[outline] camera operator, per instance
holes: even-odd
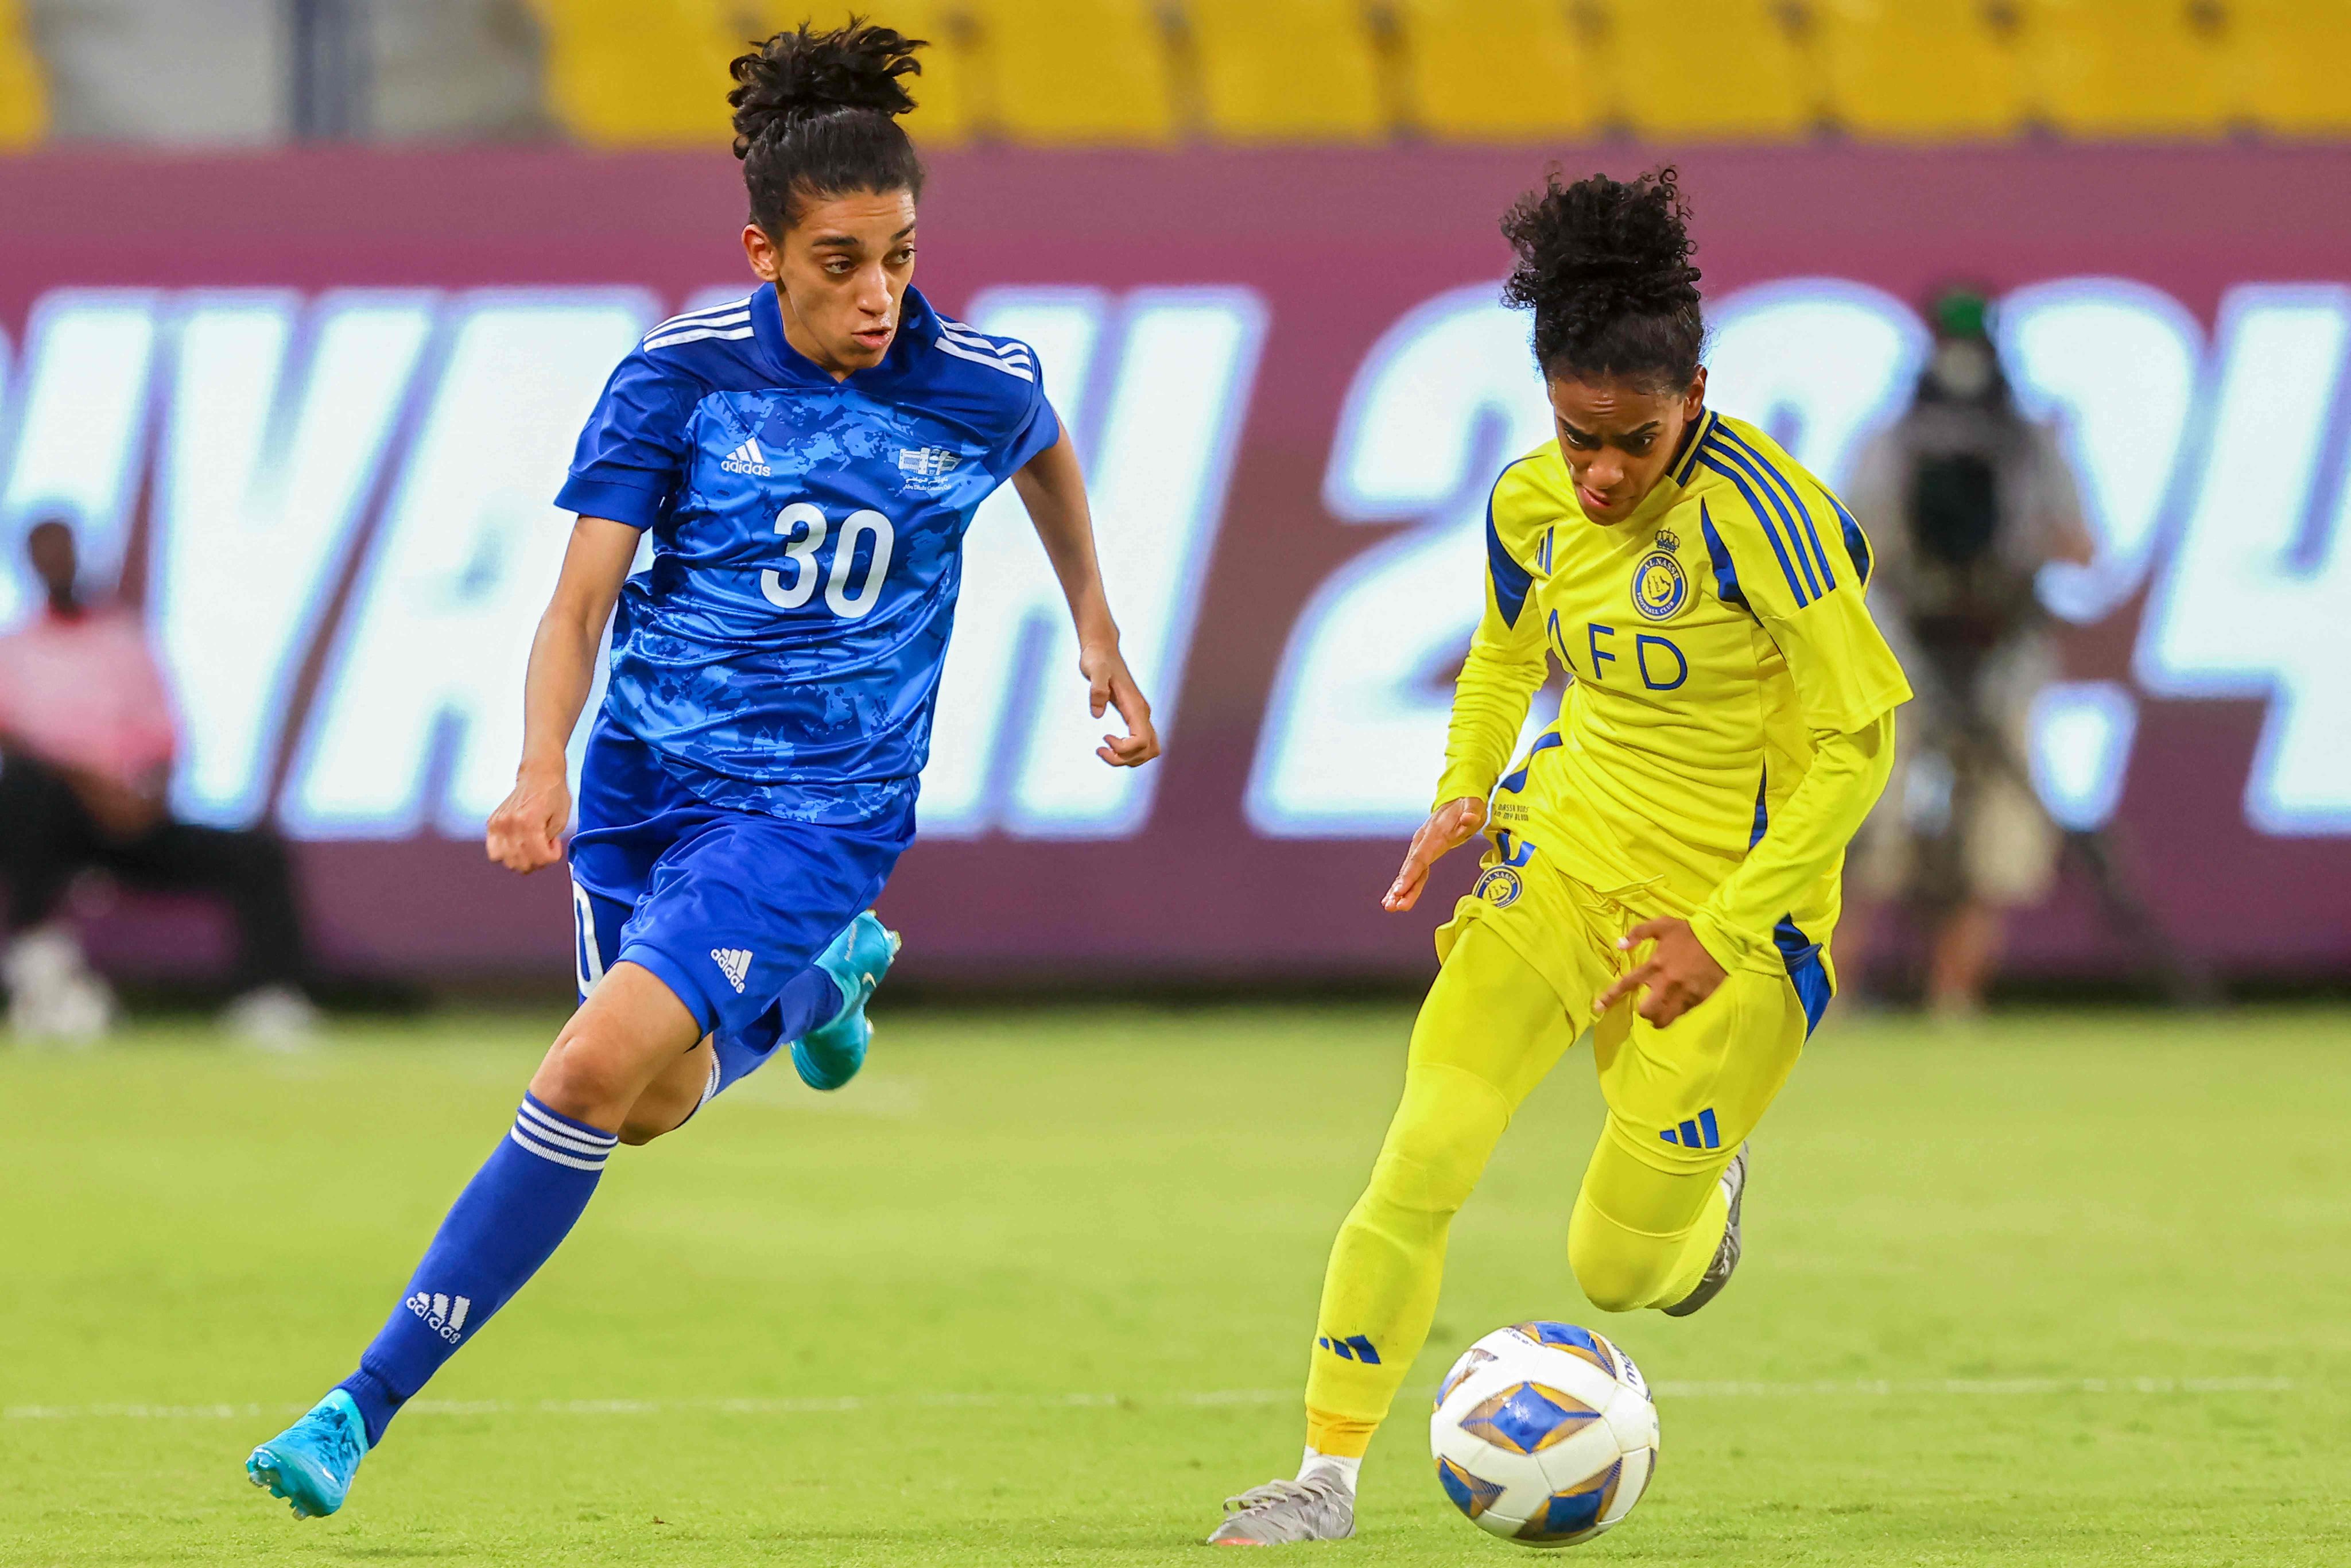
[[[2055,648],[2035,588],[2042,568],[2053,561],[2088,562],[2094,550],[2073,476],[2051,428],[2028,418],[2014,402],[1989,331],[1990,305],[1980,293],[1952,289],[1933,304],[1934,350],[1908,412],[1865,446],[1846,491],[1853,508],[1870,527],[1876,557],[1870,583],[1873,602],[1917,689],[1896,774],[1857,844],[1848,885],[1858,901],[1907,901],[1931,930],[1926,998],[1938,1017],[1966,1017],[1978,1010],[2002,951],[2006,911],[2040,901],[2051,887],[2062,836],[2032,792],[2026,763],[2032,700],[2058,672]],[[1856,988],[1863,978],[1865,946],[1841,933],[1839,961]],[[1866,940],[1881,911],[1864,904],[1846,924],[1852,937]]]

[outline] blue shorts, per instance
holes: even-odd
[[[777,998],[877,895],[914,831],[913,800],[869,822],[818,826],[705,802],[643,742],[601,716],[586,750],[579,795],[579,825],[569,852],[574,887],[578,975],[581,998],[613,962],[634,962],[659,977],[722,1046],[764,1053],[781,1042]]]

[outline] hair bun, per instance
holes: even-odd
[[[1562,363],[1576,369],[1654,371],[1684,382],[1694,371],[1703,332],[1698,269],[1690,265],[1689,214],[1673,166],[1625,183],[1599,174],[1563,185],[1554,167],[1541,189],[1524,196],[1504,217],[1502,228],[1518,261],[1503,289],[1505,302],[1534,310],[1536,355],[1548,371]]]
[[[921,72],[914,53],[926,43],[854,16],[841,29],[818,33],[810,23],[777,34],[730,63],[730,73],[738,84],[727,94],[735,130],[734,152],[742,159],[760,138],[795,121],[833,111],[860,109],[894,117],[911,110],[915,103],[900,78]]]
[[[1552,303],[1589,319],[1625,313],[1667,314],[1698,303],[1698,269],[1687,264],[1694,246],[1687,233],[1687,213],[1673,166],[1629,183],[1597,175],[1562,186],[1554,172],[1542,193],[1524,199],[1507,217],[1503,226],[1520,260],[1508,289],[1513,302],[1526,307]]]

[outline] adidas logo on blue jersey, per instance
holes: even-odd
[[[772,477],[772,470],[757,439],[747,440],[731,453],[721,464],[722,471],[767,477]]]
[[[735,990],[739,994],[744,992],[748,970],[753,956],[747,949],[713,949],[710,956],[717,964]]]

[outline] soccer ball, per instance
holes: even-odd
[[[1431,1422],[1432,1448],[1440,1484],[1459,1511],[1486,1531],[1523,1543],[1547,1547],[1573,1545],[1598,1536],[1629,1514],[1655,1473],[1659,1440],[1658,1416],[1646,1384],[1630,1358],[1604,1336],[1579,1326],[1544,1321],[1501,1328],[1480,1339],[1455,1364],[1439,1388]]]

